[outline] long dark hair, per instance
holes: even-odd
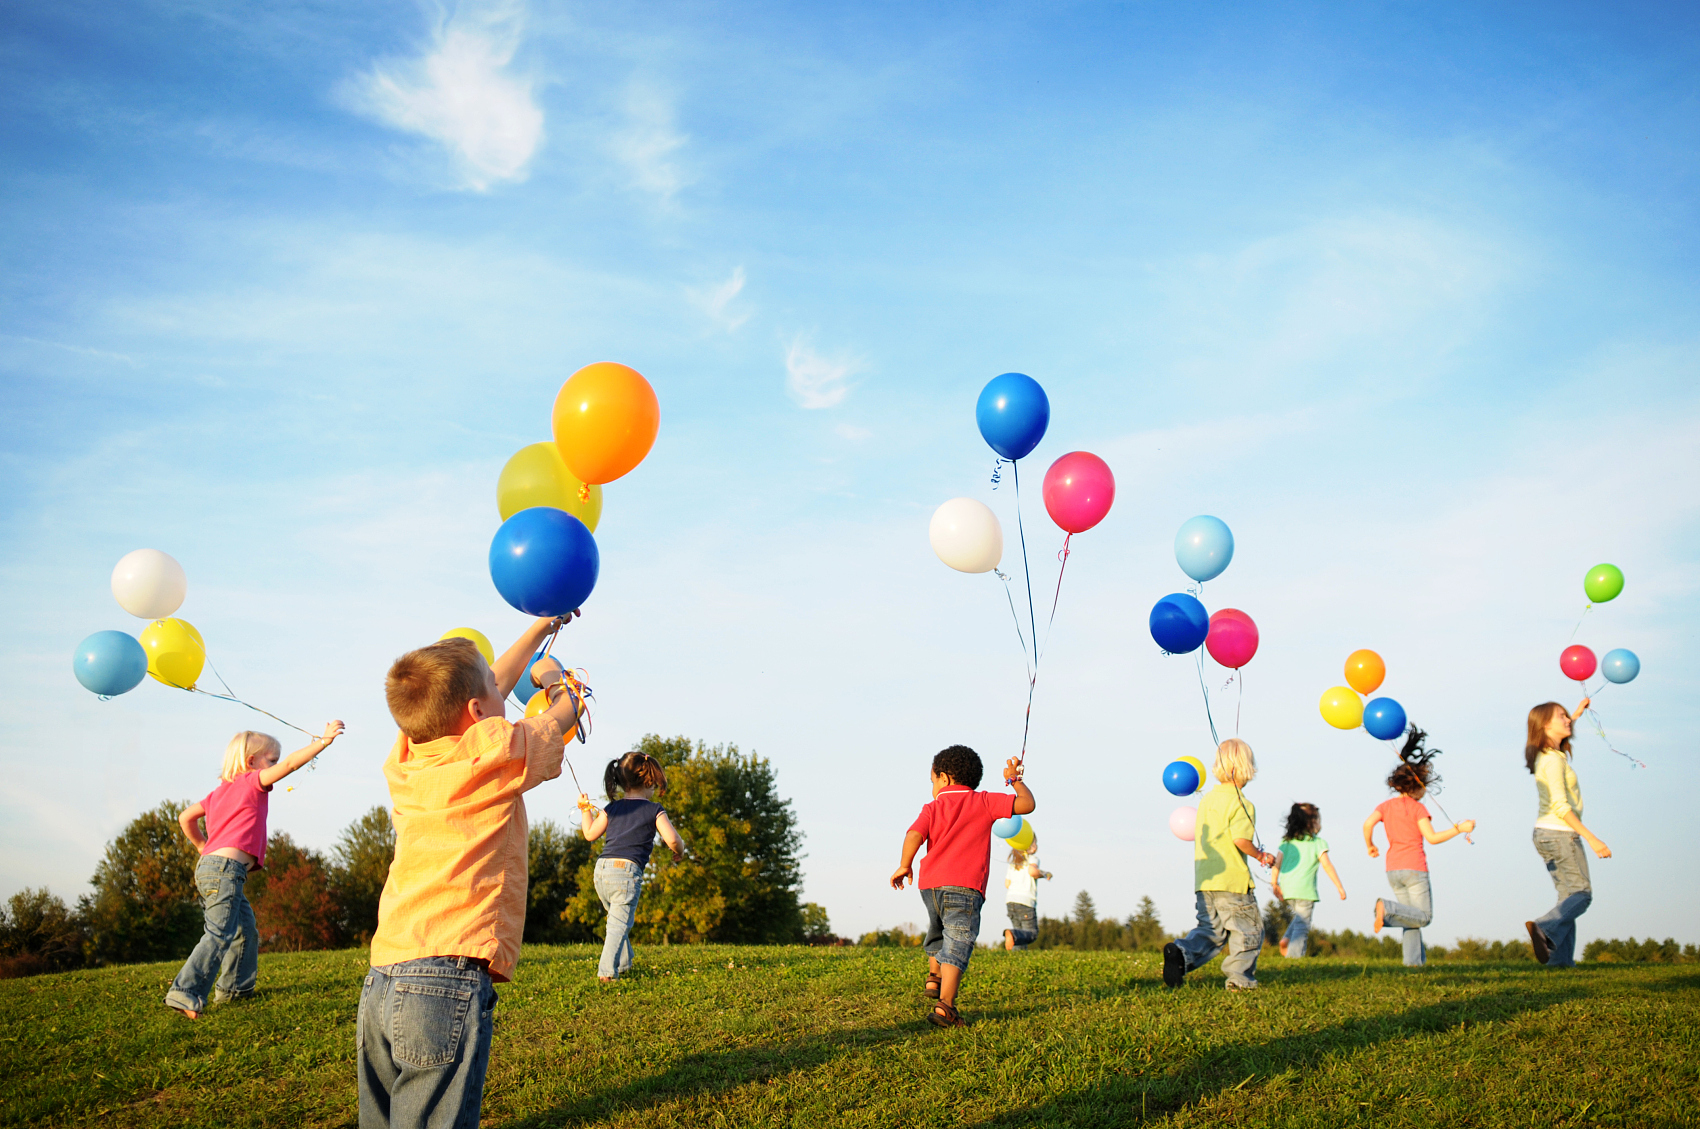
[[[660,762],[647,754],[633,750],[609,762],[604,773],[604,791],[610,800],[615,799],[617,794],[639,787],[653,787],[657,793],[665,793],[667,785],[664,769]]]
[[[1437,790],[1441,777],[1433,770],[1432,762],[1443,750],[1425,748],[1426,732],[1412,724],[1407,731],[1405,743],[1399,754],[1400,763],[1390,774],[1386,782],[1389,788],[1401,794],[1411,795],[1425,788]]]
[[[1539,754],[1546,749],[1546,727],[1553,720],[1554,711],[1563,712],[1568,716],[1568,712],[1561,703],[1549,701],[1531,709],[1528,716],[1528,725],[1525,749],[1526,767],[1532,775],[1535,771],[1535,764]],[[1559,744],[1558,749],[1568,756],[1571,752],[1571,739],[1567,736]]]
[[[1316,805],[1308,803],[1294,803],[1288,814],[1283,841],[1289,841],[1314,838],[1318,834],[1320,827],[1320,811]]]

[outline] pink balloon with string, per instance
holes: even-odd
[[[1237,670],[1250,662],[1258,649],[1259,635],[1256,625],[1247,614],[1236,609],[1226,608],[1213,613],[1210,617],[1206,646],[1213,659],[1222,665]]]
[[[1587,646],[1573,645],[1566,648],[1561,654],[1560,663],[1563,673],[1570,679],[1582,682],[1592,676],[1597,668],[1597,658]]]
[[[1043,500],[1048,513],[1057,525],[1070,534],[1084,532],[1099,523],[1111,508],[1115,493],[1114,477],[1107,464],[1099,456],[1077,450],[1059,457],[1046,473],[1043,486]]]

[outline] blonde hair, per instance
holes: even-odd
[[[222,781],[229,782],[249,771],[252,759],[269,751],[281,752],[281,746],[277,739],[269,735],[253,731],[242,731],[235,735],[228,744],[225,752],[220,777]]]
[[[1030,855],[1037,851],[1025,851],[1012,848],[1008,857],[1008,865],[1012,868],[1020,868],[1025,866]],[[1033,845],[1036,849],[1036,837]]]
[[[406,736],[416,742],[431,741],[452,732],[469,700],[483,697],[489,691],[490,669],[472,640],[455,636],[405,654],[393,662],[386,679],[386,701],[393,719]]]
[[[1222,742],[1218,747],[1212,772],[1219,783],[1243,786],[1255,777],[1257,770],[1254,754],[1249,744],[1238,738],[1231,738]]]

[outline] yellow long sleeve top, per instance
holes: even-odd
[[[1564,831],[1572,830],[1562,817],[1572,812],[1580,821],[1583,810],[1583,802],[1578,780],[1566,755],[1558,750],[1546,749],[1538,755],[1534,767],[1539,803],[1536,828]]]

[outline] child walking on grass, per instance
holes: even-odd
[[[528,823],[523,793],[561,774],[564,730],[578,723],[579,704],[553,671],[548,677],[549,709],[513,724],[504,718],[504,701],[545,635],[572,617],[537,619],[491,668],[468,638],[449,638],[403,655],[390,667],[385,687],[389,710],[401,731],[383,767],[392,800],[396,847],[381,901],[357,1018],[357,1076],[360,1129],[477,1126],[498,996],[492,985],[513,979],[527,908]]]
[[[1004,931],[1004,950],[1025,950],[1038,936],[1038,920],[1036,906],[1038,880],[1051,878],[1051,874],[1041,869],[1037,852],[1036,836],[1025,851],[1012,849],[1009,855],[1005,881],[1006,895],[1006,910],[1011,927]]]
[[[237,734],[227,745],[219,785],[205,799],[186,808],[178,818],[183,832],[201,851],[194,880],[205,910],[205,932],[166,994],[165,1003],[192,1020],[206,1007],[208,988],[213,988],[213,1001],[222,1003],[254,994],[258,969],[258,936],[254,913],[244,893],[249,871],[263,868],[266,847],[269,794],[276,783],[312,761],[344,730],[341,720],[328,723],[322,736],[281,760],[281,743],[268,735],[247,730]],[[206,835],[199,830],[204,816]]]
[[[1403,962],[1408,968],[1425,966],[1426,948],[1420,930],[1432,921],[1432,894],[1424,844],[1439,844],[1475,829],[1473,819],[1456,823],[1446,832],[1435,832],[1427,808],[1421,803],[1430,785],[1440,781],[1430,762],[1442,751],[1425,749],[1426,733],[1413,725],[1408,731],[1399,764],[1385,781],[1397,795],[1377,806],[1362,826],[1369,858],[1380,857],[1373,835],[1376,824],[1384,823],[1388,840],[1387,876],[1395,898],[1375,900],[1373,931],[1378,934],[1386,924],[1403,928]]]
[[[1255,758],[1248,743],[1232,737],[1219,745],[1212,771],[1219,784],[1199,803],[1195,828],[1195,887],[1198,924],[1189,934],[1164,946],[1163,980],[1169,988],[1178,988],[1187,973],[1204,965],[1226,947],[1223,968],[1228,990],[1249,990],[1258,987],[1255,976],[1257,957],[1263,941],[1263,927],[1246,858],[1250,857],[1266,867],[1276,864],[1278,857],[1255,847],[1255,807],[1244,799],[1242,788],[1256,776]]]
[[[598,982],[607,983],[631,970],[633,954],[629,936],[643,884],[644,873],[658,831],[677,862],[682,857],[683,844],[661,804],[651,798],[666,791],[666,777],[661,763],[645,753],[632,751],[608,763],[604,776],[605,794],[612,799],[605,811],[591,806],[588,795],[581,793],[579,807],[584,814],[583,837],[591,843],[607,834],[603,851],[594,868],[594,887],[607,914],[604,946],[598,966]]]
[[[1014,795],[976,791],[984,771],[978,754],[966,746],[952,745],[934,756],[931,770],[932,802],[926,803],[905,836],[899,865],[890,878],[892,889],[901,890],[912,877],[914,857],[924,843],[928,847],[917,883],[930,919],[924,945],[929,961],[925,995],[935,1001],[928,1013],[928,1021],[939,1027],[966,1027],[955,1006],[959,986],[977,939],[990,864],[990,830],[995,821],[1035,811],[1035,798],[1022,780],[1023,767],[1015,757],[1006,764],[1005,781],[1014,787]]]
[[[1281,864],[1273,885],[1275,898],[1285,902],[1292,912],[1292,919],[1278,946],[1283,957],[1302,958],[1306,953],[1306,942],[1318,896],[1316,874],[1319,864],[1336,888],[1342,901],[1347,898],[1342,883],[1328,856],[1328,843],[1320,837],[1320,812],[1315,804],[1295,803],[1290,810],[1280,851]]]

